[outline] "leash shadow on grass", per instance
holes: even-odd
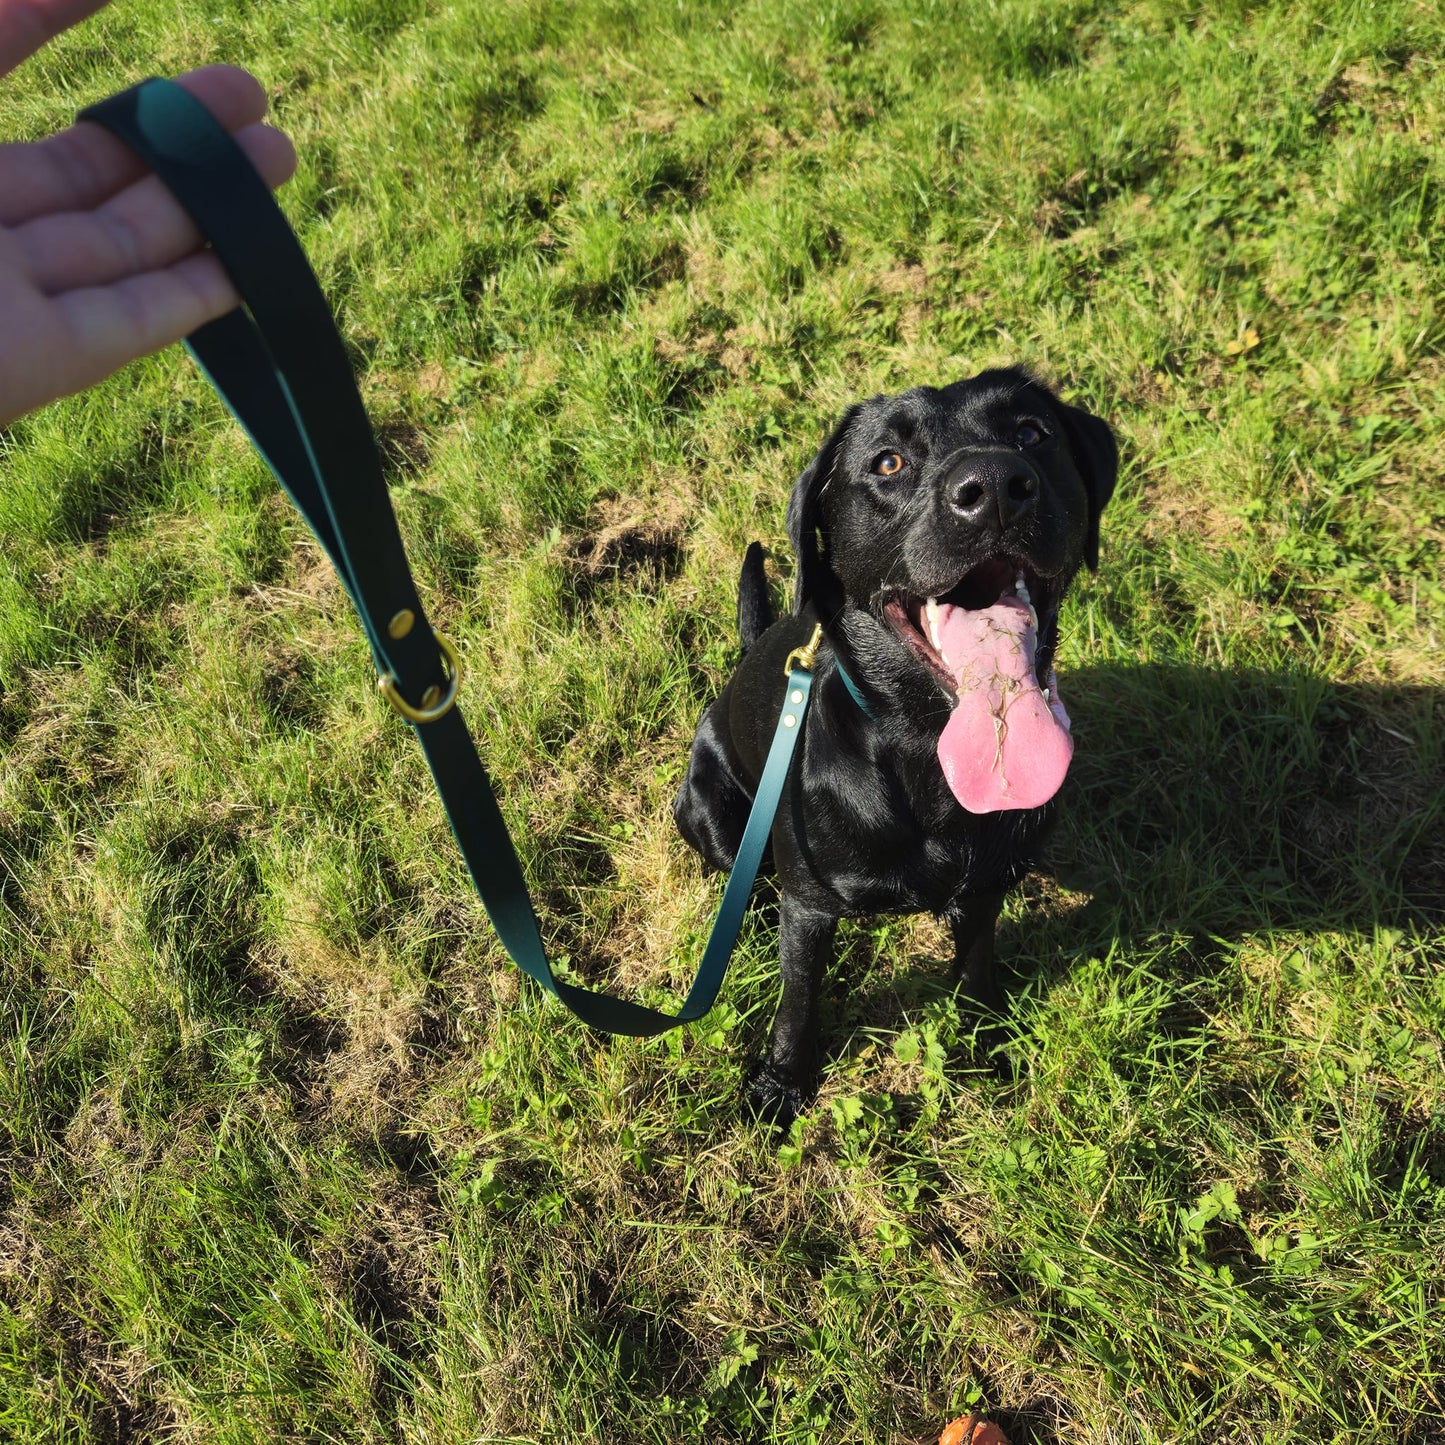
[[[1193,939],[1188,951],[1205,968],[1223,945],[1263,932],[1363,934],[1445,921],[1445,690],[1427,686],[1333,682],[1301,671],[1229,670],[1187,665],[1109,663],[1081,669],[1066,678],[1064,693],[1074,721],[1076,753],[1059,805],[1059,824],[1043,867],[1028,880],[1022,917],[1000,924],[999,949],[1006,990],[1057,978],[1083,952],[1142,946],[1159,937]],[[870,984],[846,1000],[840,1025],[897,1026],[902,1014],[950,991],[946,960],[939,960]]]

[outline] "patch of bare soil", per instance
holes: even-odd
[[[1434,130],[1400,91],[1398,83],[1412,67],[1408,64],[1398,70],[1388,69],[1371,60],[1361,60],[1346,66],[1329,80],[1316,98],[1313,108],[1322,128],[1334,135],[1349,123],[1351,114],[1364,113],[1370,117],[1376,129],[1412,133],[1424,144],[1434,141]]]
[[[1163,547],[1184,537],[1199,538],[1221,548],[1238,541],[1240,525],[1238,513],[1225,508],[1200,490],[1181,483],[1167,474],[1157,474],[1134,484],[1138,504],[1143,515],[1143,533],[1150,542]]]
[[[295,1018],[286,1040],[294,1104],[303,1116],[330,1122],[350,1136],[388,1137],[407,1114],[444,1025],[428,981],[393,957],[384,934],[347,949],[329,941],[315,916],[295,919],[280,945],[262,950],[256,960],[259,975],[290,1004]]]
[[[924,266],[916,263],[900,263],[885,271],[879,279],[880,288],[885,294],[902,298],[903,304],[899,317],[899,334],[904,343],[911,345],[917,341],[932,307],[928,299],[928,275]]]
[[[684,498],[675,496],[644,502],[627,497],[604,500],[595,507],[588,530],[561,540],[560,547],[579,602],[585,603],[601,583],[621,578],[634,578],[648,585],[658,585],[679,571],[683,562],[687,509]]]
[[[734,379],[742,379],[748,376],[756,363],[761,350],[766,348],[769,339],[755,323],[731,327],[723,332],[702,332],[681,340],[669,335],[660,335],[654,343],[658,355],[671,365],[680,367],[691,366],[706,369],[719,367]]]
[[[404,1181],[389,1171],[377,1171],[370,1180],[371,1192],[359,1200],[344,1230],[319,1242],[315,1250],[315,1265],[323,1280],[349,1303],[368,1329],[398,1353],[407,1354],[407,1342],[403,1328],[411,1320],[430,1316],[437,1304],[438,1286],[433,1257],[439,1234],[435,1196],[429,1188]]]
[[[314,603],[323,608],[345,601],[345,595],[335,569],[321,547],[308,536],[294,547],[283,570],[281,587],[274,589],[263,589],[292,593],[297,599]],[[290,505],[282,499],[281,505]]]

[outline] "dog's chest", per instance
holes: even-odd
[[[947,912],[965,897],[1012,887],[1028,870],[1042,817],[1031,814],[973,816],[965,813],[948,796],[940,774],[936,788],[860,760],[853,766],[837,766],[805,784],[797,819],[795,864],[801,866],[853,915],[894,912]]]

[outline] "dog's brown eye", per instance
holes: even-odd
[[[885,476],[891,476],[896,474],[904,468],[905,462],[901,455],[895,452],[890,452],[881,455],[875,462],[873,470],[878,474]]]
[[[1022,422],[1016,432],[1016,445],[1025,448],[1031,448],[1037,446],[1044,440],[1045,434],[1041,428],[1032,422]]]

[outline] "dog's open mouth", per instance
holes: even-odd
[[[1056,682],[1039,650],[1041,621],[1051,639],[1061,598],[1061,589],[1017,560],[1000,556],[975,566],[953,587],[936,598],[897,593],[884,603],[884,618],[955,699],[952,713],[939,738],[938,755],[944,776],[961,805],[972,813],[1039,807],[1058,791],[1073,753],[1069,720],[1058,697]]]

